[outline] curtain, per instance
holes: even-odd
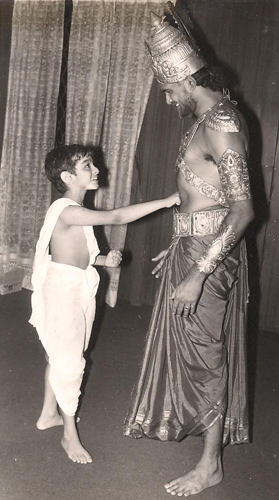
[[[167,106],[165,96],[156,80],[154,80],[146,110],[136,151],[136,159],[133,177],[131,199],[132,203],[139,203],[141,199],[148,200],[167,197],[177,189],[174,167],[181,138],[194,122],[192,117],[180,120],[176,108],[172,106]],[[156,264],[150,260],[162,250],[168,248],[171,240],[173,209],[164,209],[132,223],[128,227],[125,244],[125,255],[130,256],[122,270],[118,295],[120,299],[129,301],[132,305],[153,304],[158,282],[151,273]]]
[[[51,186],[44,173],[44,158],[46,153],[54,147],[56,120],[55,121],[59,85],[63,35],[64,9],[64,0],[15,0],[14,5],[12,25],[12,34],[8,89],[0,175],[0,263],[3,273],[9,273],[16,266],[31,273],[36,242],[51,198]]]
[[[1,160],[2,145],[3,141],[6,104],[8,81],[9,63],[10,57],[11,35],[12,18],[13,10],[13,0],[7,1],[0,1],[0,58],[1,78],[0,101],[0,158]]]
[[[144,41],[149,38],[150,26],[150,11],[162,14],[164,2],[157,0],[151,2],[147,0],[121,1],[74,0],[68,63],[68,94],[66,124],[66,143],[76,143],[91,144],[101,148],[105,157],[105,163],[108,173],[108,179],[104,186],[99,188],[96,198],[97,209],[110,209],[130,204],[132,174],[136,147],[153,77],[146,53]],[[105,235],[110,248],[123,249],[126,235],[126,226],[106,226]],[[115,305],[119,279],[119,269],[115,269],[110,272],[111,276],[107,301],[111,306]]]

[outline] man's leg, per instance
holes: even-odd
[[[205,489],[215,485],[221,482],[223,478],[223,471],[221,458],[222,448],[223,424],[223,418],[220,418],[214,425],[205,431],[203,435],[204,445],[203,453],[201,458],[194,469],[185,475],[167,483],[165,486],[167,492],[179,496],[188,496],[199,493]]]
[[[41,414],[36,424],[36,425],[39,430],[43,430],[59,425],[63,425],[63,420],[61,416],[58,412],[57,401],[54,393],[49,381],[50,366],[48,362],[45,373],[44,388],[44,399]]]

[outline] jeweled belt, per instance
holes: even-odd
[[[181,213],[175,210],[174,211],[173,232],[173,236],[193,236],[215,234],[218,230],[229,211],[226,207],[222,209],[219,209],[200,211],[189,213]]]

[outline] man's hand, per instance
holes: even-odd
[[[188,317],[190,315],[195,313],[199,299],[201,295],[203,286],[206,276],[198,271],[192,268],[188,274],[178,285],[174,291],[171,298],[173,301],[173,313],[180,316],[183,314],[184,317]]]
[[[107,255],[105,261],[105,266],[108,267],[118,267],[120,264],[122,260],[122,253],[119,251],[115,250],[111,250]]]
[[[164,257],[166,256],[168,249],[161,251],[156,257],[152,258],[152,261],[156,261],[160,260],[160,261],[157,265],[152,271],[152,274],[155,275],[155,278],[159,278],[161,276],[162,272],[162,270],[161,269],[164,261]]]

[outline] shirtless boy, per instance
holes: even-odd
[[[99,276],[93,265],[118,266],[121,260],[121,251],[111,250],[107,256],[100,256],[92,225],[125,224],[165,207],[180,203],[179,194],[175,193],[168,198],[106,211],[89,210],[83,207],[83,202],[86,191],[98,189],[98,168],[94,165],[92,148],[81,145],[70,145],[56,148],[47,154],[45,168],[47,177],[63,196],[52,204],[47,213],[36,248],[32,281],[34,289],[32,296],[32,315],[29,322],[37,329],[41,341],[45,349],[48,362],[45,375],[45,393],[42,411],[37,423],[37,428],[41,430],[58,425],[64,424],[62,447],[72,461],[84,464],[92,462],[92,458],[82,445],[77,432],[75,418],[85,364],[83,355],[88,346],[95,313],[95,298],[99,282]]]

